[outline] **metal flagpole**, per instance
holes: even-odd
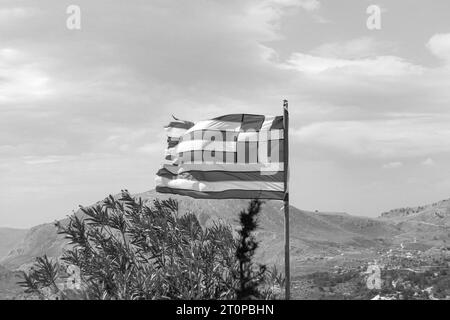
[[[284,140],[283,151],[284,156],[283,160],[284,164],[284,189],[285,193],[284,198],[285,228],[285,299],[288,300],[290,299],[290,247],[289,224],[289,138],[289,120],[288,101],[284,99],[283,104]]]

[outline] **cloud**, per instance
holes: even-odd
[[[431,158],[428,158],[426,159],[422,162],[421,163],[422,165],[427,166],[433,166],[435,165],[435,161]]]
[[[0,90],[0,103],[13,102],[15,103],[39,99],[51,94],[52,90],[49,84],[50,80],[49,76],[40,68],[38,64],[34,62],[32,57],[29,55],[16,49],[10,48],[0,49],[0,79],[1,83]]]
[[[294,163],[301,157],[314,164],[318,161],[328,161],[334,165],[329,171],[340,183],[346,177],[338,171],[346,164],[355,164],[355,172],[365,166],[400,161],[418,163],[430,156],[442,165],[450,147],[449,123],[450,119],[450,74],[444,66],[428,67],[422,60],[436,57],[447,58],[447,37],[430,35],[428,56],[415,61],[415,52],[403,52],[399,49],[412,48],[424,38],[398,37],[403,42],[395,44],[382,40],[391,38],[382,33],[367,38],[362,18],[339,4],[303,0],[242,0],[189,2],[136,0],[124,6],[121,2],[105,0],[78,0],[82,13],[82,30],[71,32],[65,26],[65,12],[51,0],[42,0],[38,3],[43,16],[2,8],[5,19],[0,30],[0,164],[3,186],[0,212],[28,210],[17,207],[22,189],[47,190],[38,196],[66,193],[53,213],[60,216],[69,198],[77,203],[88,195],[95,202],[105,194],[125,187],[139,191],[151,188],[153,176],[163,158],[165,139],[162,128],[169,120],[171,114],[194,121],[229,113],[278,114],[283,97],[290,99]],[[293,167],[293,173],[311,169],[309,165]],[[323,15],[334,24],[316,24]],[[316,167],[311,176],[326,176]],[[319,178],[316,191],[325,185]],[[353,28],[356,22],[364,31]],[[302,180],[306,185],[315,179]]]
[[[27,165],[36,166],[49,165],[61,162],[65,162],[74,160],[75,158],[74,156],[70,156],[50,155],[47,155],[43,156],[25,156],[21,158],[22,162]]]
[[[403,163],[401,162],[395,161],[397,162],[391,162],[387,163],[382,166],[383,169],[394,169],[399,168],[403,166]]]
[[[368,78],[373,77],[400,76],[423,73],[425,69],[422,66],[414,64],[398,56],[382,54],[396,51],[395,46],[389,42],[378,41],[371,37],[366,36],[341,42],[331,42],[325,43],[307,52],[294,52],[281,67],[299,71],[303,73],[311,75],[325,73],[330,74],[335,73],[340,76],[365,76]]]
[[[360,37],[346,41],[325,43],[307,51],[294,53],[284,62],[271,41],[283,39],[280,25],[283,15],[298,6],[315,13],[320,7],[319,1],[270,0],[266,1],[250,1],[210,2],[206,8],[168,1],[163,3],[145,2],[123,8],[124,12],[111,8],[111,15],[102,14],[99,6],[83,1],[80,6],[99,18],[89,22],[89,31],[78,37],[70,37],[67,30],[50,28],[43,20],[45,32],[27,31],[26,45],[17,40],[0,51],[0,69],[5,76],[4,83],[0,90],[0,97],[8,106],[8,114],[0,118],[0,123],[7,131],[0,139],[3,154],[58,154],[92,152],[151,152],[158,128],[147,129],[154,124],[160,126],[167,121],[165,113],[154,111],[164,109],[179,116],[194,120],[223,112],[223,105],[230,112],[248,111],[273,114],[273,106],[284,96],[289,96],[294,105],[302,105],[298,112],[293,112],[293,123],[307,122],[302,134],[314,134],[321,127],[336,123],[330,130],[340,130],[335,140],[346,131],[356,130],[355,136],[331,146],[352,154],[372,154],[355,137],[366,137],[378,158],[395,152],[388,142],[379,143],[375,133],[365,132],[365,125],[383,131],[383,124],[366,123],[367,118],[385,119],[387,112],[422,109],[425,104],[428,112],[439,112],[450,100],[445,77],[391,53],[393,45],[367,37]],[[333,137],[324,137],[320,134],[318,146],[325,148]],[[398,143],[397,128],[391,127],[393,144]],[[142,14],[139,31],[135,29],[136,13]],[[101,29],[118,21],[120,26],[112,30]],[[399,130],[406,131],[411,124],[404,120]],[[110,136],[130,137],[110,140]],[[391,137],[386,133],[383,137],[387,142]],[[135,132],[147,132],[136,137]],[[155,28],[163,23],[166,28]],[[58,45],[47,45],[57,41]]]
[[[320,15],[316,14],[315,14],[313,15],[312,16],[313,20],[318,23],[321,24],[327,24],[332,22],[331,20],[324,17]]]
[[[418,61],[398,55],[399,49],[398,45],[387,41],[376,40],[371,37],[364,36],[345,41],[333,41],[324,43],[309,50],[294,52],[285,60],[278,63],[279,69],[290,71],[291,87],[289,91],[301,104],[303,112],[310,111],[312,121],[323,120],[325,110],[327,120],[336,120],[387,119],[392,112],[405,115],[410,114],[428,113],[449,115],[448,106],[450,102],[450,92],[447,88],[450,84],[450,74],[446,65],[434,67],[418,63]],[[435,50],[445,56],[444,41],[431,41],[435,37],[431,37],[430,42]]]
[[[294,131],[295,141],[303,146],[304,153],[319,149],[325,155],[329,154],[348,156],[366,157],[374,159],[382,159],[399,157],[406,158],[423,156],[429,154],[438,154],[450,152],[450,130],[448,126],[448,118],[440,119],[416,117],[407,119],[352,121],[333,121],[312,123]]]
[[[315,11],[319,9],[321,5],[321,3],[317,0],[264,0],[266,1],[261,1],[267,5],[287,7],[298,7],[302,8],[307,11]]]
[[[446,61],[446,62],[450,62],[450,33],[446,33],[448,34],[436,34],[431,37],[426,46],[430,51],[433,54],[437,57]]]
[[[139,152],[145,154],[155,154],[159,156],[163,153],[160,152],[166,147],[166,144],[163,139],[161,143],[153,143],[145,144],[137,148],[137,152]]]
[[[357,38],[342,42],[333,42],[325,43],[311,50],[310,53],[321,57],[348,59],[357,59],[373,57],[380,54],[380,52],[389,50],[391,52],[394,48],[392,43],[378,41],[371,37],[364,36],[364,37]]]
[[[302,0],[300,1],[299,2],[299,6],[308,11],[314,11],[319,9],[321,5],[319,1],[317,0]]]
[[[387,55],[382,53],[395,52],[395,46],[391,43],[387,42],[377,41],[373,38],[365,36],[342,42],[333,42],[325,43],[307,52],[293,52],[285,62],[281,64],[281,68],[296,70],[308,75],[318,75],[322,74],[331,75],[335,74],[339,77],[346,77],[363,76],[369,79],[375,77],[391,77],[415,75],[419,75],[426,71],[424,67],[410,62],[400,57],[393,55]]]
[[[329,58],[299,53],[294,53],[287,61],[284,68],[297,70],[306,74],[337,73],[346,76],[364,76],[368,78],[381,76],[392,77],[410,75],[419,75],[423,72],[423,68],[408,62],[399,57],[393,56],[380,56],[372,58],[360,59],[349,59]]]
[[[252,102],[255,109],[271,105],[264,96],[255,94],[282,78],[279,69],[270,60],[277,59],[275,50],[261,43],[279,38],[278,21],[285,12],[300,5],[298,1],[268,1],[263,3],[252,1],[209,2],[206,9],[203,5],[181,4],[176,1],[152,2],[138,1],[124,7],[119,3],[80,1],[81,10],[97,18],[82,20],[83,29],[78,33],[67,30],[59,8],[46,1],[42,4],[47,20],[33,15],[28,23],[0,33],[5,39],[0,46],[0,140],[0,153],[5,157],[101,153],[149,152],[148,144],[165,140],[156,134],[169,119],[167,113],[195,120],[206,116],[205,112],[217,115],[226,105],[230,112],[249,108],[248,95],[256,97]],[[105,15],[102,8],[107,3],[111,13]],[[26,11],[15,10],[18,16]],[[54,27],[61,21],[61,28]],[[111,136],[120,136],[115,141]]]
[[[9,8],[0,8],[0,24],[3,24],[8,23],[15,20],[27,18],[35,14],[38,10],[33,8],[17,7],[11,7]]]

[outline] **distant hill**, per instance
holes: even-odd
[[[386,219],[397,222],[412,221],[418,221],[437,225],[446,226],[450,226],[450,199],[445,200],[441,201],[428,205],[413,207],[399,208],[388,211],[381,214],[381,218]]]
[[[45,254],[52,257],[59,257],[66,243],[61,235],[57,235],[56,228],[53,223],[47,223],[31,228],[20,241],[17,242],[7,255],[0,259],[0,264],[12,270],[17,269],[26,269],[27,265],[34,261],[35,257],[42,256]]]
[[[422,250],[426,250],[432,247],[447,247],[450,242],[450,199],[427,205],[410,208],[399,208],[383,213],[376,219],[354,216],[345,213],[329,212],[325,213],[300,210],[290,206],[291,244],[291,266],[294,283],[301,275],[334,269],[339,265],[360,266],[363,261],[371,261],[379,257],[383,250],[413,247]],[[0,254],[0,281],[0,299],[24,298],[23,289],[16,284],[22,277],[20,270],[27,270],[36,258],[45,254],[51,257],[59,257],[68,243],[62,236],[57,234],[54,223],[47,223],[25,230],[0,228]],[[284,261],[284,215],[281,201],[266,201],[259,216],[260,228],[256,234],[260,244],[257,253],[257,259],[262,262],[281,266]],[[236,227],[239,212],[247,207],[249,200],[198,200],[187,197],[157,194],[154,190],[135,195],[150,203],[156,198],[165,199],[170,197],[178,200],[181,214],[190,211],[197,215],[202,225],[208,225],[216,220],[222,220]],[[66,224],[69,219],[63,219],[61,223]],[[80,210],[76,215],[82,215]]]
[[[390,223],[382,220],[358,217],[340,213],[325,213],[304,211],[291,206],[290,211],[292,256],[295,262],[296,255],[303,256],[313,254],[338,254],[342,248],[368,248],[389,245],[394,237],[401,233],[401,229]],[[18,268],[25,269],[36,257],[45,254],[52,257],[59,257],[66,243],[62,237],[56,234],[56,229],[53,224],[44,224],[30,229],[21,242],[16,245],[9,255],[2,259],[0,263],[13,270]],[[181,213],[191,211],[198,215],[200,222],[204,225],[208,224],[217,219],[236,225],[239,211],[245,208],[248,204],[248,200],[198,200],[187,197],[172,195],[161,195],[152,190],[147,192],[135,195],[146,201],[151,201],[157,197],[162,199],[171,197],[179,200]],[[258,252],[258,257],[262,262],[280,264],[283,260],[284,232],[284,215],[281,201],[267,201],[264,205],[259,218],[260,226],[257,236],[261,243]],[[62,220],[64,224],[68,220]]]
[[[450,244],[450,199],[446,199],[432,204],[415,207],[397,208],[381,214],[380,220],[394,224],[403,231],[399,237],[409,241],[426,243],[431,246],[445,243]]]
[[[9,253],[11,249],[19,243],[24,238],[28,231],[27,229],[2,228],[0,228],[0,259],[2,258]]]

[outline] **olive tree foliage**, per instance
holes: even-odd
[[[249,251],[241,246],[249,244],[247,240],[242,241],[242,232],[236,237],[231,226],[220,222],[215,222],[210,226],[202,227],[194,213],[179,214],[178,202],[172,199],[164,200],[155,199],[150,206],[140,198],[133,198],[127,191],[123,191],[118,199],[111,195],[102,202],[90,207],[81,207],[82,215],[70,215],[68,224],[55,223],[59,233],[69,240],[70,246],[58,260],[54,261],[45,256],[38,258],[30,271],[24,275],[24,281],[20,284],[26,288],[26,292],[35,294],[44,299],[219,299],[269,299],[276,298],[284,280],[275,267],[268,271],[263,265],[256,269],[250,259],[254,250],[249,254],[241,254]],[[67,271],[67,267],[74,267],[79,271],[75,274]],[[244,235],[248,238],[248,228],[241,226],[240,230],[246,230]],[[242,223],[247,211],[242,211],[240,217]],[[255,204],[249,206],[249,211],[254,210]]]

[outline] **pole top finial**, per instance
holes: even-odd
[[[288,100],[284,99],[286,100],[283,100],[283,108],[285,112],[288,112]]]

